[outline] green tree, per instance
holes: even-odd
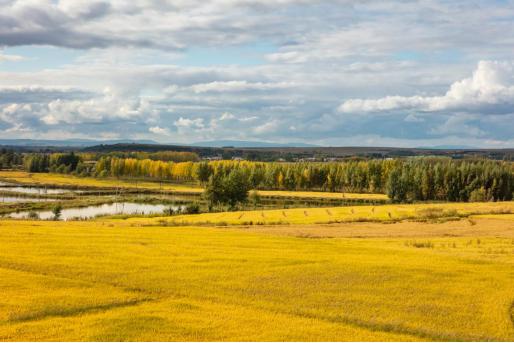
[[[234,169],[227,175],[220,173],[212,174],[204,192],[205,197],[211,205],[229,205],[232,210],[237,204],[246,202],[248,196],[248,192],[250,188],[249,184],[248,177],[241,169]]]
[[[52,210],[52,212],[54,216],[54,220],[59,220],[61,216],[62,212],[62,206],[59,204],[56,204]]]
[[[197,180],[201,182],[200,183],[204,184],[209,181],[209,178],[213,171],[207,162],[200,162],[198,166],[196,173]]]

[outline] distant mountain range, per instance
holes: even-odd
[[[58,140],[51,140],[29,139],[0,139],[0,145],[9,146],[41,147],[87,147],[102,144],[110,145],[111,144],[128,144],[132,143],[139,144],[158,144],[157,142],[150,140],[126,140],[122,139],[118,140],[98,140],[80,139]]]
[[[58,140],[29,139],[0,139],[0,145],[22,147],[20,146],[29,147],[89,147],[104,144],[102,145],[123,144],[152,144],[161,145],[163,144],[152,140],[131,140],[127,139],[111,140],[76,139]],[[211,141],[199,142],[188,144],[166,143],[166,145],[181,146],[208,147],[213,147],[217,148],[221,147],[252,148],[288,147],[318,147],[315,145],[300,143],[280,143],[253,141],[221,140],[216,141]]]
[[[224,147],[247,148],[260,148],[283,147],[318,147],[320,146],[310,144],[300,143],[276,143],[272,142],[252,141],[225,140],[224,140],[218,140],[214,141],[197,142],[189,145],[192,146],[207,147]]]
[[[332,149],[329,147],[324,147],[317,145],[302,143],[282,143],[258,141],[218,140],[198,142],[189,144],[179,143],[162,143],[151,140],[136,140],[126,139],[106,140],[84,139],[49,140],[41,139],[0,139],[0,146],[24,147],[29,148],[33,147],[78,148],[86,148],[101,145],[129,144],[140,145],[153,145],[171,148],[175,147],[216,148],[230,147],[237,148],[313,148]],[[440,145],[436,146],[422,146],[414,148],[388,148],[384,147],[380,148],[366,147],[354,147],[354,149],[361,150],[391,149],[396,150],[443,150],[482,150],[480,148],[464,145]],[[343,148],[352,150],[351,146]],[[482,149],[485,150],[496,150],[494,149]]]
[[[470,150],[479,149],[476,147],[464,145],[439,145],[437,146],[427,146],[417,147],[417,149],[422,149],[433,150],[431,149],[440,150]]]

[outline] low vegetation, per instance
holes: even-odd
[[[279,225],[302,224],[324,224],[348,222],[393,222],[401,220],[432,221],[440,219],[451,220],[478,214],[497,214],[514,213],[514,202],[488,203],[457,203],[435,204],[415,204],[371,206],[356,206],[321,208],[304,208],[246,211],[223,212],[217,213],[204,213],[192,216],[182,215],[169,217],[139,218],[128,219],[128,221],[138,225],[216,225],[220,226],[235,225]]]
[[[1,203],[0,215],[23,209],[28,220],[0,219],[0,341],[408,341],[514,341],[514,229],[513,172],[511,163],[473,160],[457,161],[431,158],[310,163],[269,163],[237,161],[200,162],[193,155],[169,153],[107,153],[13,154],[1,152],[0,161],[13,168],[21,162],[29,172],[18,170],[0,171],[0,180],[28,186],[59,187],[87,191],[64,194],[44,194],[40,202]],[[68,217],[65,209],[117,201],[158,202],[161,213],[75,218]],[[9,197],[21,189],[4,189]],[[43,217],[42,209],[52,213]],[[57,223],[62,217],[71,220]]]
[[[0,180],[18,183],[25,185],[34,185],[54,187],[67,187],[72,189],[83,188],[87,189],[114,190],[129,190],[142,192],[146,191],[198,195],[204,192],[203,188],[193,185],[154,181],[143,181],[135,179],[127,179],[81,177],[51,173],[29,173],[21,171],[0,171]],[[345,193],[315,192],[278,191],[257,191],[263,197],[282,199],[286,198],[295,199],[337,199],[346,200],[385,201],[389,198],[383,194]]]
[[[21,156],[27,172],[53,172],[83,176],[94,176],[100,178],[126,178],[203,185],[207,184],[211,177],[222,178],[235,171],[242,176],[250,189],[287,191],[316,191],[360,193],[378,193],[387,194],[392,201],[399,203],[430,200],[454,202],[463,201],[512,201],[514,190],[514,171],[512,163],[482,159],[454,160],[447,158],[374,159],[319,163],[297,162],[206,161],[200,162],[198,156],[190,153],[168,151],[151,153],[126,152],[96,153],[68,153],[2,154],[2,165],[17,167]]]
[[[56,225],[52,222],[25,222],[0,221],[0,287],[2,294],[0,317],[0,341],[58,340],[114,341],[123,340],[220,341],[224,340],[299,341],[309,340],[410,341],[513,341],[514,333],[512,318],[514,246],[512,238],[492,237],[461,237],[417,238],[409,239],[424,245],[406,244],[406,238],[366,239],[314,239],[209,228],[134,228],[127,230],[123,221],[116,223],[67,222]],[[414,223],[410,231],[414,234],[417,228]]]

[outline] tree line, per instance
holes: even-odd
[[[137,151],[133,152],[119,151],[113,151],[111,152],[105,152],[97,153],[89,152],[82,152],[78,154],[83,160],[88,161],[97,161],[101,159],[106,157],[127,158],[142,160],[147,159],[155,161],[174,162],[197,162],[201,160],[198,154],[194,152],[180,151],[161,151],[151,152]]]
[[[358,160],[339,162],[264,162],[242,161],[173,161],[157,160],[158,156],[165,156],[169,159],[176,155],[172,152],[162,153],[143,153],[134,157],[118,157],[111,154],[101,155],[66,153],[44,153],[22,154],[5,151],[0,151],[0,162],[3,168],[23,164],[28,172],[57,172],[85,176],[150,179],[164,181],[200,183],[205,186],[209,184],[222,184],[224,178],[232,174],[230,183],[234,184],[236,179],[241,179],[246,189],[303,190],[341,192],[387,193],[392,200],[398,202],[405,202],[431,200],[444,201],[493,201],[512,200],[514,189],[514,170],[511,162],[482,159],[472,160],[453,160],[449,158],[430,158],[384,159]]]
[[[2,148],[1,150],[0,148],[0,169],[10,169],[16,167],[17,167],[23,164],[23,156],[22,154],[9,149]]]
[[[24,154],[23,163],[26,171],[31,172],[50,172],[67,173],[76,172],[81,162],[81,158],[73,152],[69,153],[51,153],[53,154],[40,153]]]
[[[205,185],[214,177],[229,175],[235,170],[248,186],[255,189],[301,190],[313,190],[338,192],[387,193],[393,201],[402,202],[425,200],[456,201],[493,201],[512,200],[514,189],[513,163],[488,160],[454,160],[446,158],[422,158],[316,163],[287,163],[236,161],[188,162],[176,163],[159,161],[128,159],[106,158],[99,160],[95,172],[100,176],[154,178],[154,179],[174,181],[195,181]]]

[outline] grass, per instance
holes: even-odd
[[[48,185],[56,187],[67,187],[78,188],[82,187],[97,188],[106,188],[137,189],[142,190],[192,194],[199,194],[203,192],[202,188],[184,184],[174,184],[163,182],[163,183],[147,181],[121,180],[110,178],[103,179],[88,177],[79,177],[61,174],[43,173],[29,173],[21,171],[0,171],[0,179],[7,181],[30,185]],[[389,198],[384,194],[344,193],[322,192],[284,191],[257,191],[261,196],[271,198],[324,199],[385,201]]]
[[[383,341],[514,341],[514,214],[514,202],[360,206],[247,211],[152,217],[101,218],[86,222],[65,222],[0,220],[0,341]],[[135,181],[70,177],[59,174],[30,174],[22,172],[0,172],[0,178],[20,183],[53,185],[62,187],[135,188]],[[261,195],[270,198],[283,197],[335,199],[343,195],[335,193],[270,191]],[[201,188],[163,183],[164,192],[200,193]],[[103,200],[93,195],[62,202],[67,206]],[[138,188],[159,190],[159,182],[137,182]],[[385,201],[382,196],[371,200]],[[14,204],[5,204],[0,211]]]
[[[304,191],[268,191],[262,190],[258,191],[259,195],[267,197],[288,197],[309,198],[332,199],[336,199],[343,200],[347,199],[354,200],[373,200],[382,201],[389,200],[388,196],[384,194],[355,193],[348,193],[326,192]]]
[[[475,216],[473,217],[480,218],[501,219],[508,220],[514,220],[514,214],[510,214],[506,213],[502,214],[494,213],[490,213],[492,214],[484,214]]]
[[[140,218],[131,218],[127,221],[140,225],[217,225],[221,226],[232,225],[275,225],[298,224],[322,224],[342,222],[364,222],[368,221],[387,222],[409,219],[430,221],[441,218],[456,219],[474,214],[483,214],[506,213],[514,212],[514,202],[486,202],[484,203],[461,203],[392,205],[372,206],[355,206],[324,208],[302,208],[271,210],[243,211],[212,213],[205,213],[194,215],[182,215],[170,217]]]
[[[244,226],[245,232],[252,232],[276,235],[318,239],[329,238],[357,238],[361,239],[372,238],[404,238],[410,240],[414,240],[421,239],[425,240],[440,237],[466,237],[466,238],[495,235],[496,236],[514,239],[514,228],[511,220],[505,219],[496,219],[475,218],[471,219],[464,219],[457,221],[447,221],[441,222],[437,221],[421,222],[404,221],[388,223],[374,222],[353,222],[333,224],[313,225],[291,225],[281,226],[277,225],[263,226]]]
[[[0,179],[7,181],[30,185],[49,185],[59,187],[88,188],[113,188],[132,189],[151,190],[153,191],[160,190],[168,192],[185,193],[201,193],[203,189],[187,185],[152,182],[148,182],[112,179],[103,179],[88,177],[80,177],[62,174],[42,173],[30,173],[19,171],[0,171]]]
[[[124,340],[265,341],[298,340],[331,341],[474,340],[512,341],[514,336],[511,308],[514,298],[514,243],[512,237],[503,237],[504,231],[492,229],[488,235],[477,237],[450,237],[408,238],[400,237],[311,239],[250,230],[183,227],[158,227],[134,228],[125,222],[62,222],[0,221],[0,341],[63,340]],[[446,225],[450,224],[411,223],[401,231],[415,233],[418,225]],[[407,242],[427,243],[431,248],[418,248]],[[475,231],[486,219],[477,219],[477,224],[468,228]],[[390,227],[403,224],[372,224]]]

